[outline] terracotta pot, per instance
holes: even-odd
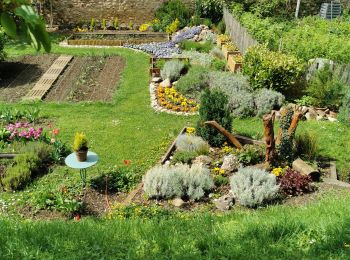
[[[83,149],[75,152],[77,157],[77,160],[80,162],[85,162],[87,159],[88,148],[84,149]]]

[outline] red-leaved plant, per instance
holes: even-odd
[[[291,169],[287,169],[285,173],[280,179],[280,188],[281,192],[285,195],[298,196],[313,191],[313,188],[311,184],[312,179],[308,176],[305,176],[296,171]]]

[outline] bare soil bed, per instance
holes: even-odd
[[[119,81],[120,77],[125,65],[125,60],[120,57],[114,56],[110,56],[106,57],[102,56],[97,56],[93,57],[75,57],[68,67],[56,82],[45,98],[46,101],[59,101],[68,102],[91,101],[110,101],[112,98]]]
[[[46,71],[51,65],[58,56],[56,55],[28,55],[16,59],[0,62],[0,101],[7,102],[17,102],[21,100],[34,85],[38,80]]]

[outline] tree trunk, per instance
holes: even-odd
[[[208,121],[204,123],[208,125],[209,125],[216,129],[222,134],[238,149],[242,149],[242,146],[240,142],[235,138],[233,134],[228,131],[215,121]]]
[[[266,163],[270,163],[274,161],[275,153],[275,149],[274,130],[274,124],[275,114],[268,114],[270,115],[266,115],[263,117],[264,129],[264,135],[266,147],[266,152],[265,161]]]
[[[295,18],[298,19],[299,15],[300,6],[301,2],[301,0],[297,0],[297,4],[295,14]]]

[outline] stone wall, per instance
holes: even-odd
[[[93,0],[52,0],[53,2],[54,24],[80,23],[81,22],[90,21],[92,17],[98,20],[107,19],[113,19],[118,16],[120,23],[128,23],[132,20],[134,24],[140,24],[144,22],[151,21],[154,17],[154,12],[162,3],[168,0]],[[181,0],[188,5],[193,5],[194,0]]]

